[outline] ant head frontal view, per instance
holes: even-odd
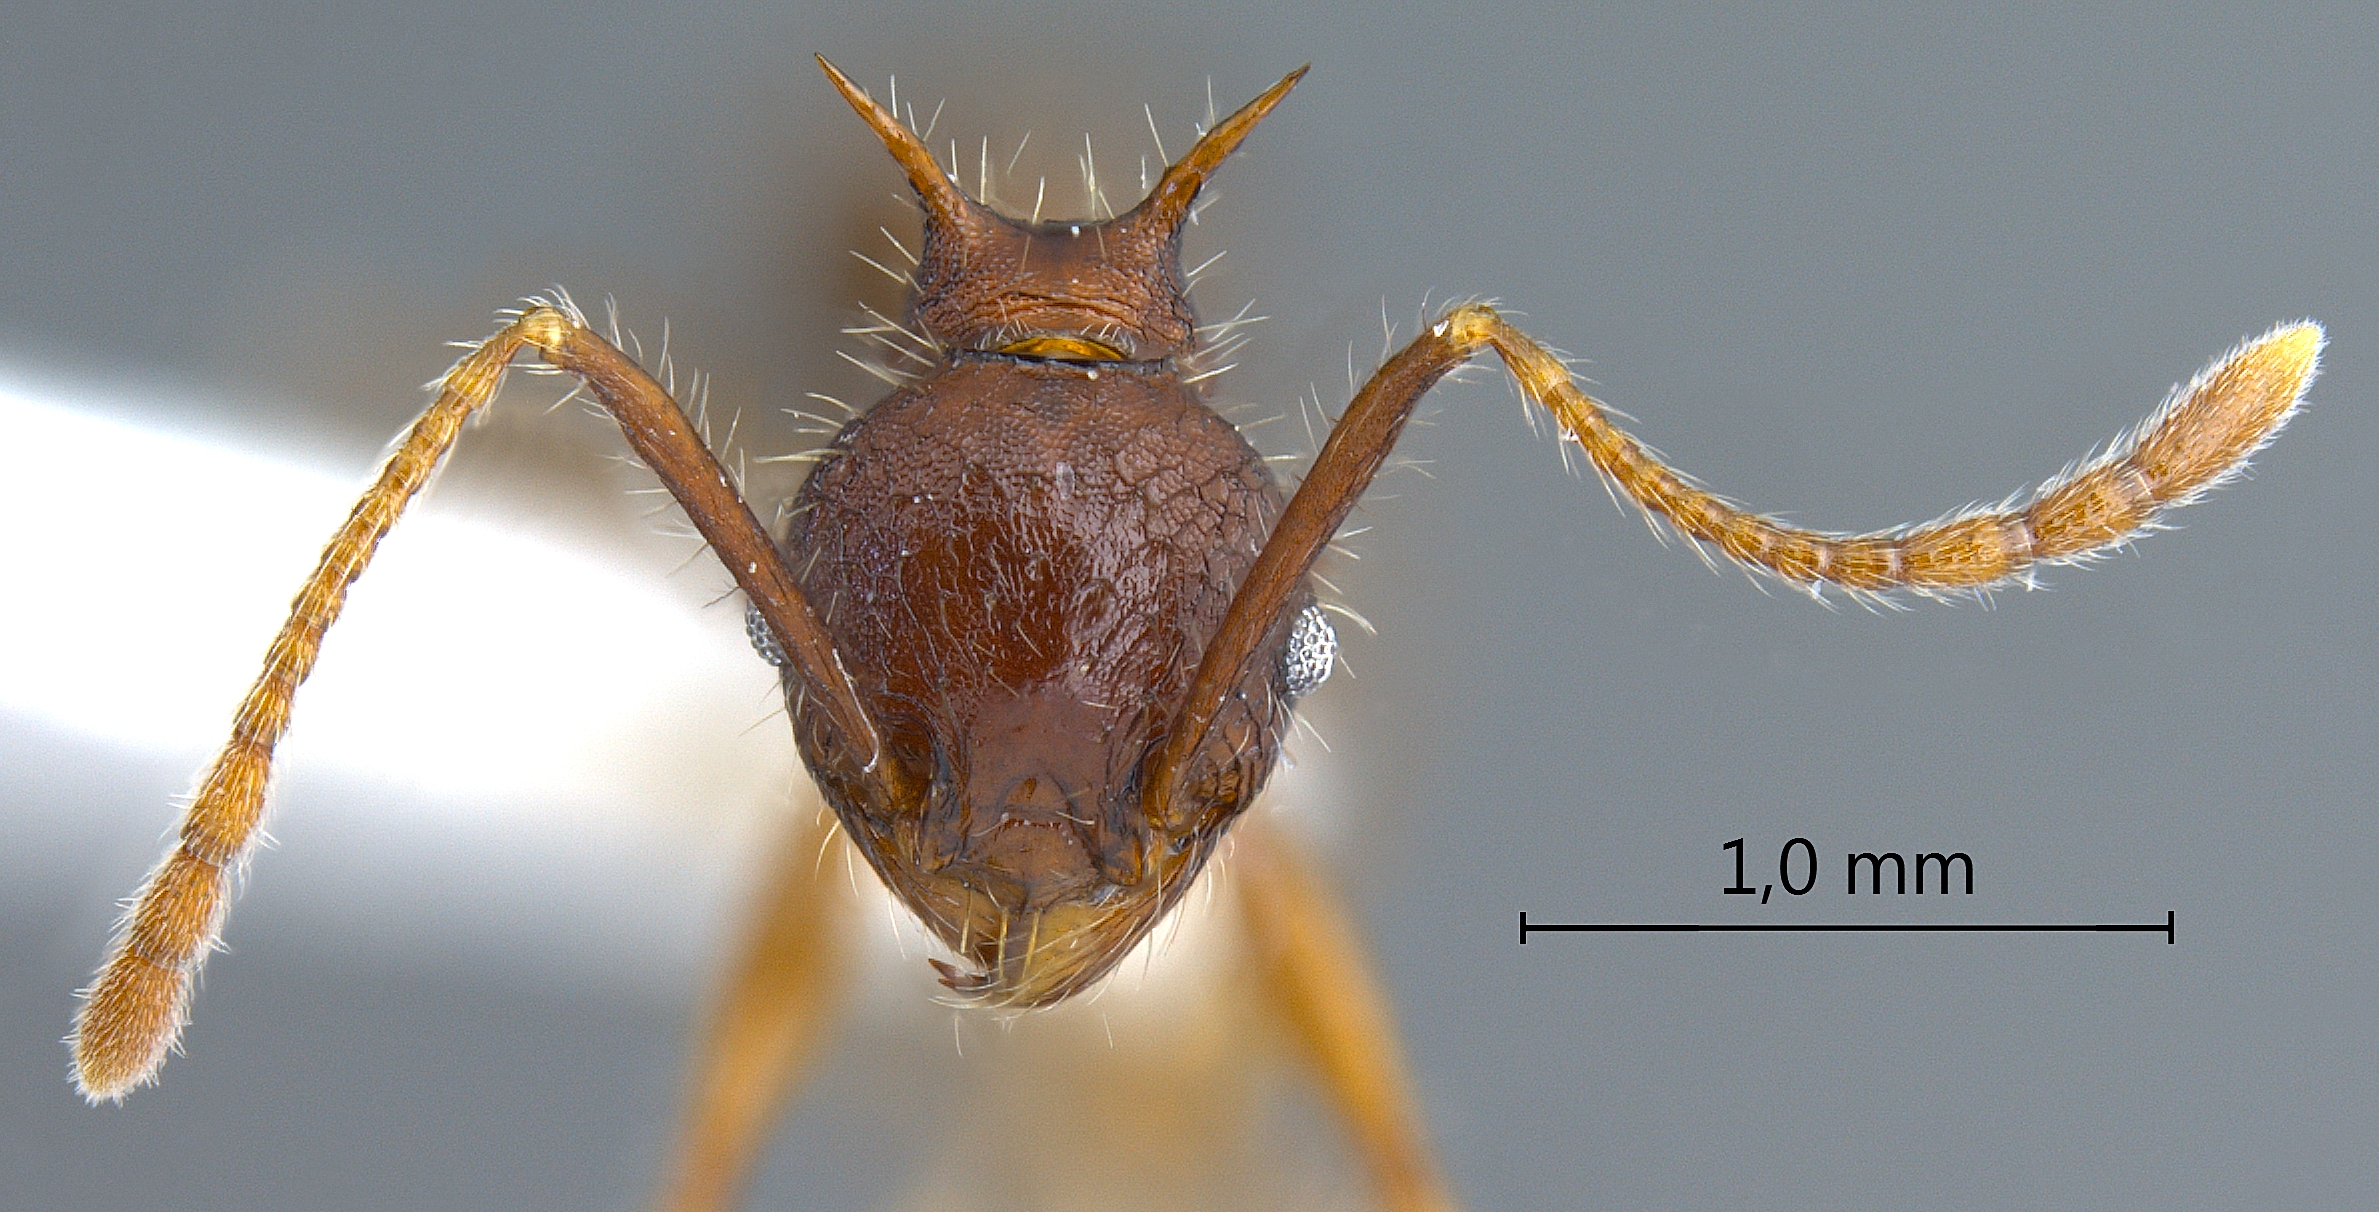
[[[1098,222],[1020,223],[967,196],[908,128],[828,64],[834,83],[902,165],[923,204],[925,226],[911,319],[915,343],[939,353],[934,369],[852,422],[823,454],[796,500],[785,551],[884,745],[874,768],[789,670],[786,685],[803,754],[860,851],[891,888],[976,971],[942,967],[945,984],[995,1005],[1040,1006],[1081,989],[1121,959],[1191,884],[1214,845],[1271,773],[1293,698],[1313,681],[1281,658],[1295,628],[1309,649],[1329,636],[1304,594],[1237,669],[1173,800],[1160,804],[1149,774],[1207,648],[1283,506],[1265,461],[1201,397],[1182,364],[1197,338],[1179,257],[1180,233],[1203,179],[1295,85],[1294,73],[1203,137],[1135,210]]]
[[[1697,549],[1809,595],[1883,604],[2030,585],[2038,569],[2099,559],[2237,475],[2295,412],[2317,371],[2325,334],[2311,321],[2280,325],[2210,364],[2132,430],[2029,491],[1918,523],[1851,535],[1799,527],[1739,505],[1671,467],[1577,385],[1565,360],[1478,302],[1446,308],[1378,367],[1340,414],[1292,495],[1203,393],[1238,323],[1197,324],[1178,250],[1203,183],[1304,75],[1295,71],[1201,136],[1132,210],[1061,222],[1014,218],[967,192],[906,123],[821,59],[833,84],[890,151],[920,201],[925,224],[908,321],[876,328],[909,364],[884,399],[854,414],[823,449],[773,535],[677,401],[560,293],[530,300],[453,365],[304,583],[166,855],[139,890],[75,1021],[75,1077],[86,1098],[113,1101],[152,1079],[181,1032],[196,977],[259,835],[273,757],[325,634],[381,541],[522,352],[569,376],[610,416],[746,597],[752,644],[777,668],[799,750],[848,844],[953,955],[931,961],[957,1000],[1009,1011],[1048,1006],[1089,989],[1177,906],[1271,775],[1300,699],[1331,672],[1337,641],[1316,602],[1314,566],[1387,459],[1419,401],[1440,380],[1490,351],[1618,500]],[[1232,891],[1262,1008],[1290,1026],[1390,1207],[1441,1210],[1453,1202],[1433,1162],[1383,997],[1344,918],[1273,829],[1239,828]],[[780,857],[701,1061],[675,1207],[723,1208],[760,1149],[769,1117],[824,1034],[834,1002],[841,881],[816,875],[830,838],[820,825]]]

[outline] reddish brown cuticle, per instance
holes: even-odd
[[[1137,209],[1105,222],[1022,223],[963,195],[901,125],[829,68],[839,88],[908,170],[926,215],[910,326],[942,347],[941,364],[844,428],[799,493],[785,551],[879,734],[890,769],[874,774],[790,672],[786,684],[801,750],[863,856],[941,938],[977,967],[945,983],[1003,1005],[1045,1005],[1104,974],[1192,882],[1217,840],[1264,784],[1290,716],[1270,660],[1249,663],[1172,812],[1152,820],[1140,774],[1165,740],[1204,653],[1284,504],[1262,459],[1185,379],[1178,360],[1197,346],[1178,233],[1202,176],[1283,96],[1292,77],[1208,135]]]

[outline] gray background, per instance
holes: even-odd
[[[1145,101],[1175,147],[1212,88],[1226,107],[1309,59],[1315,73],[1230,166],[1192,252],[1231,249],[1200,296],[1210,317],[1253,297],[1272,318],[1223,395],[1286,407],[1310,381],[1341,404],[1347,341],[1376,357],[1381,300],[1406,321],[1425,295],[1493,294],[1574,353],[1647,440],[1726,493],[1818,526],[1860,529],[1920,518],[2035,481],[2138,417],[2206,358],[2280,319],[2321,317],[2333,338],[2314,404],[2246,482],[2180,517],[2182,532],[1991,605],[1826,611],[1662,548],[1561,465],[1498,385],[1450,389],[1403,452],[1432,466],[1389,480],[1341,587],[1378,626],[1316,705],[1353,810],[1334,844],[1398,1003],[1455,1184],[1477,1207],[2351,1207],[2379,1182],[2371,813],[2374,414],[2364,348],[2378,321],[2372,17],[2341,6],[1980,15],[1963,5],[1773,10],[1177,7],[1160,16],[1001,2],[935,6],[847,6],[127,5],[13,11],[0,29],[0,356],[104,395],[115,414],[361,473],[448,355],[436,343],[485,331],[491,307],[550,282],[611,294],[751,409],[869,390],[831,351],[854,299],[891,300],[846,248],[878,249],[898,178],[806,60],[811,51],[947,107],[941,129],[1015,146],[1069,208],[1080,132],[1124,166],[1146,148]],[[436,843],[424,874],[378,869],[313,804],[396,793],[292,773],[276,831],[201,999],[189,1054],[124,1109],[85,1110],[59,1079],[69,1002],[199,754],[126,753],[28,718],[0,735],[0,1186],[10,1207],[634,1208],[650,1185],[676,1093],[678,1054],[742,878],[727,826],[599,877],[639,887],[612,936],[563,849]],[[785,1133],[755,1206],[871,1206],[902,1190],[901,1103],[846,1054]],[[1547,919],[2180,920],[2179,946],[2144,937],[1573,937],[1515,946],[1519,910]],[[457,499],[558,532],[632,526],[617,509],[507,490],[571,461],[512,436],[448,477]],[[1880,906],[1838,895],[1842,851],[1964,849],[1982,872],[1970,903]],[[522,928],[454,918],[523,880],[601,941],[583,959],[522,966]],[[1725,840],[1751,838],[1754,876],[1793,835],[1828,854],[1821,893],[1760,909],[1721,895]]]

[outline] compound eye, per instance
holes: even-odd
[[[1319,606],[1309,605],[1301,611],[1292,625],[1280,664],[1283,693],[1290,699],[1301,698],[1326,681],[1333,669],[1338,643],[1334,630]]]
[[[758,655],[768,664],[781,669],[788,665],[789,658],[766,621],[755,605],[747,604],[746,615],[747,638]]]

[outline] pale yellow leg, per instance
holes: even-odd
[[[777,1114],[825,1038],[844,983],[846,926],[851,906],[839,836],[822,849],[823,821],[788,829],[756,903],[756,915],[700,1042],[674,1173],[657,1206],[670,1212],[724,1212],[735,1205],[757,1162]]]
[[[1255,821],[1240,824],[1229,873],[1245,910],[1251,954],[1263,989],[1290,1029],[1291,1037],[1316,1070],[1328,1097],[1343,1117],[1360,1158],[1374,1178],[1384,1206],[1397,1212],[1441,1212],[1459,1207],[1446,1185],[1431,1148],[1386,996],[1337,894],[1301,860],[1288,837]]]

